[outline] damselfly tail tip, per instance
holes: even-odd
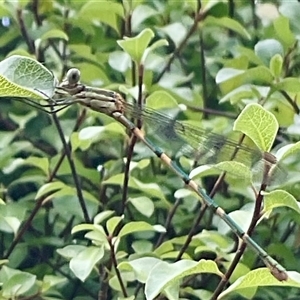
[[[282,282],[283,281],[287,281],[289,278],[287,272],[284,270],[280,270],[279,268],[275,267],[274,266],[271,270],[271,274],[278,280]]]

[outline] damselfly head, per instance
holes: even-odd
[[[79,83],[80,79],[80,74],[81,76],[79,69],[75,68],[70,68],[72,69],[69,69],[64,80],[68,82],[69,86],[76,85]]]

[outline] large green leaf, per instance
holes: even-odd
[[[144,29],[140,34],[135,37],[130,38],[126,38],[123,40],[119,40],[118,43],[123,50],[129,54],[132,60],[139,64],[143,61],[142,60],[145,51],[149,45],[154,35],[153,31],[149,29]]]
[[[298,154],[300,151],[300,142],[297,142],[297,143],[286,145],[278,150],[276,154],[276,159],[277,157],[278,161],[283,161],[290,156]]]
[[[153,202],[149,197],[143,196],[142,197],[130,198],[128,200],[140,213],[148,217],[149,217],[153,214],[155,207]]]
[[[76,256],[71,259],[70,264],[70,268],[76,277],[80,279],[81,281],[85,281],[86,279],[89,275],[94,267],[104,255],[104,248],[102,247],[97,247],[89,246],[91,247],[87,247],[83,250]]]
[[[271,58],[270,63],[270,69],[272,73],[275,78],[279,78],[281,74],[283,65],[283,58],[280,54],[276,54]]]
[[[125,262],[121,262],[118,266],[118,270],[119,269],[123,271],[129,271],[133,270],[135,274],[136,279],[140,282],[142,283],[146,283],[148,276],[154,266],[162,261],[160,259],[153,257],[143,257],[134,260]]]
[[[275,19],[273,23],[276,33],[280,39],[280,40],[284,42],[284,44],[288,47],[292,47],[295,42],[295,37],[291,31],[290,28],[290,23],[289,19],[283,16],[279,16],[279,17]]]
[[[162,261],[154,265],[150,272],[146,282],[145,289],[146,300],[154,299],[159,293],[169,285],[179,281],[180,279],[194,274],[205,273],[210,273],[222,276],[222,274],[219,270],[216,263],[212,261],[202,259],[200,262],[197,262],[189,260],[182,260],[172,264],[167,263]]]
[[[142,22],[149,18],[158,14],[158,13],[159,12],[150,6],[145,4],[141,4],[136,6],[132,13],[132,26],[133,30],[137,30]],[[135,5],[137,1],[134,1],[134,3]]]
[[[148,183],[146,184],[133,177],[130,177],[129,182],[129,187],[143,191],[143,192],[151,197],[156,197],[162,200],[164,200],[167,205],[169,205],[167,201],[166,200],[165,196],[161,190],[158,184],[154,183]],[[122,185],[124,181],[124,177],[123,174],[118,174],[104,181],[103,184],[108,185],[108,184],[115,185]]]
[[[56,39],[62,39],[66,41],[68,41],[68,37],[66,33],[63,31],[55,29],[51,30],[50,30],[46,32],[46,33],[41,36],[41,40]]]
[[[283,79],[282,80],[274,85],[275,88],[279,90],[285,91],[286,92],[295,93],[299,93],[300,91],[300,86],[299,88],[300,82],[299,78],[292,77],[288,77]]]
[[[84,4],[78,13],[78,17],[89,21],[94,20],[102,22],[109,25],[115,30],[119,33],[119,18],[122,18],[124,14],[122,5],[113,1],[105,0],[99,1],[89,1]]]
[[[124,225],[124,226],[120,231],[118,235],[120,238],[124,236],[132,233],[146,231],[152,231],[163,232],[167,231],[160,225],[151,225],[145,222],[140,221],[138,222],[130,222]]]
[[[68,259],[70,259],[76,256],[82,251],[85,249],[85,246],[81,245],[69,245],[59,249],[58,248],[56,252],[62,256]]]
[[[291,195],[291,194],[283,190],[276,190],[269,193],[265,193],[264,196],[264,212],[265,212],[269,214],[274,208],[279,207],[288,207],[294,210],[299,214],[300,214],[300,206],[295,197]]]
[[[2,297],[3,295],[6,299],[7,298],[11,297],[11,295],[18,296],[23,295],[27,292],[32,288],[36,281],[36,276],[26,272],[18,272],[12,276],[6,281],[3,283],[2,288]]]
[[[257,104],[253,103],[246,106],[234,123],[234,129],[242,132],[252,139],[259,149],[263,151],[270,151],[276,136],[278,129],[278,123],[274,115],[266,110],[261,106]]]
[[[107,230],[109,234],[109,235],[113,235],[115,231],[115,230],[122,220],[123,220],[124,216],[115,216],[107,220],[106,225]]]
[[[269,66],[270,60],[271,60],[273,56],[278,55],[278,54],[283,57],[284,55],[284,50],[280,42],[274,39],[266,39],[268,40],[259,41],[255,46],[255,52],[258,57],[264,62],[266,66]]]
[[[219,84],[224,94],[228,93],[236,88],[241,86],[247,83],[259,84],[263,84],[267,85],[272,83],[273,79],[273,76],[271,72],[267,67],[263,66],[260,66],[246,70],[242,70],[229,68],[224,68],[219,71],[216,77],[216,83]]]
[[[296,272],[287,272],[289,277],[288,281],[279,281],[273,276],[268,268],[260,268],[250,272],[246,275],[240,278],[219,296],[219,299],[221,299],[229,294],[233,292],[237,292],[243,295],[243,292],[248,289],[252,289],[256,290],[258,288],[256,287],[267,286],[292,287],[300,287],[300,274]]]
[[[208,16],[205,20],[204,24],[207,25],[216,25],[224,28],[229,29],[239,34],[244,38],[248,39],[249,40],[251,36],[250,35],[246,29],[246,28],[242,26],[239,22],[231,18],[225,17],[221,18],[217,18],[210,16]]]
[[[52,98],[56,84],[56,80],[51,72],[36,60],[23,56],[14,55],[0,62],[0,97],[24,97],[36,99],[43,99]]]
[[[154,36],[154,35],[153,31],[149,29],[144,29],[138,36],[131,38],[127,38],[123,40],[119,40],[118,43],[123,49],[123,50],[129,54],[132,59],[133,60],[138,63],[140,63],[143,54],[145,50],[148,46],[151,40]]]

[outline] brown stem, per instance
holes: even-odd
[[[119,270],[117,266],[117,260],[115,254],[115,250],[113,242],[112,244],[112,240],[109,236],[108,241],[110,248],[111,257],[112,263],[114,267],[116,274],[117,277],[122,291],[124,297],[128,297],[128,295],[122,278]]]
[[[236,254],[227,271],[224,275],[222,279],[219,283],[211,299],[212,300],[216,300],[225,287],[245,251],[247,246],[247,243],[243,241]],[[247,231],[247,235],[250,236],[252,235],[259,219],[261,211],[263,198],[263,193],[266,189],[267,186],[264,180],[263,180],[258,194],[255,202],[255,206],[252,217],[251,222]],[[265,166],[264,175],[264,179],[268,176],[269,171],[270,167],[267,163]]]
[[[30,38],[25,25],[23,18],[22,10],[21,8],[17,8],[17,19],[21,33],[28,47],[29,53],[34,54],[35,54],[36,50],[35,48],[34,41]]]
[[[170,57],[168,61],[156,80],[156,82],[160,82],[159,81],[165,73],[168,69],[169,70],[171,64],[175,58],[177,56],[178,56],[187,42],[188,40],[191,36],[197,29],[198,25],[199,22],[205,19],[206,15],[206,14],[201,12],[201,10],[199,10],[199,11],[195,16],[193,25],[187,33],[185,37],[174,51]]]
[[[85,221],[85,222],[89,223],[91,222],[88,213],[86,205],[84,200],[80,182],[77,174],[76,169],[71,152],[71,150],[70,146],[66,141],[64,137],[64,134],[60,125],[57,115],[54,113],[52,115],[54,123],[58,131],[58,133],[63,144],[64,149],[66,154],[74,181],[76,189],[77,196],[82,210]]]

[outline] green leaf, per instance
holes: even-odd
[[[71,234],[73,234],[81,231],[85,231],[94,230],[96,225],[94,224],[81,224],[74,226],[72,229]]]
[[[68,37],[66,33],[64,31],[57,29],[51,29],[42,35],[41,38],[42,41],[50,39],[61,39],[63,40],[68,41]]]
[[[184,39],[186,37],[187,31],[186,27],[181,23],[183,22],[177,22],[169,24],[168,25],[161,28],[159,29],[168,35],[170,39],[172,39],[177,48]]]
[[[207,176],[213,176],[218,175],[223,171],[221,171],[214,167],[214,165],[200,165],[200,166],[195,168],[190,172],[189,177],[195,180],[195,179],[200,178]]]
[[[96,247],[90,246],[92,247],[87,247],[83,250],[75,257],[71,259],[70,264],[69,263],[70,268],[76,277],[79,278],[83,283],[90,274],[95,265],[103,258],[104,254],[104,248],[102,247]]]
[[[290,20],[287,18],[281,15],[273,21],[273,25],[276,33],[278,37],[286,46],[287,47],[292,47],[296,41],[295,37],[291,31],[290,28]]]
[[[291,77],[292,78],[288,77],[281,80],[281,81],[273,85],[277,90],[281,90],[286,92],[295,93],[299,93],[300,91],[300,80],[299,78]]]
[[[292,28],[295,33],[299,33],[300,29],[299,19],[300,9],[298,1],[285,1],[279,6],[279,10],[280,14],[284,16],[289,19],[290,23]]]
[[[108,218],[115,213],[115,212],[111,210],[107,210],[105,211],[104,211],[98,214],[94,217],[94,219],[93,223],[95,224],[99,224],[103,221]]]
[[[41,64],[35,60],[25,56],[13,55],[0,62],[0,97],[25,97],[35,99],[47,99],[53,96],[56,84],[56,80],[51,72]]]
[[[28,114],[20,116],[21,115],[12,114],[14,113],[9,113],[9,117],[16,123],[20,126],[18,127],[23,130],[24,129],[26,124],[31,120],[35,118],[38,114],[38,112],[36,111],[30,111]]]
[[[65,284],[67,283],[67,279],[66,278],[52,275],[46,275],[43,277],[42,286],[42,293],[46,292],[48,290],[52,287],[54,287],[61,284]]]
[[[168,41],[164,39],[161,39],[155,42],[150,46],[146,49],[142,57],[141,62],[143,64],[145,64],[145,62],[147,59],[150,53],[154,51],[154,50],[159,48],[165,46],[169,45]],[[152,63],[152,59],[151,61],[148,63]]]
[[[120,231],[118,235],[120,238],[126,235],[133,233],[145,231],[150,231],[165,232],[166,230],[162,226],[158,225],[154,226],[142,221],[137,221],[135,222],[130,222],[124,225],[122,229]]]
[[[130,198],[128,200],[140,213],[148,217],[149,217],[153,214],[154,210],[155,207],[153,202],[150,198],[145,196],[140,196],[142,197]]]
[[[169,93],[165,91],[156,91],[152,93],[146,98],[147,107],[156,110],[161,110],[159,109],[178,107],[178,104],[175,98]]]
[[[21,224],[21,220],[16,217],[12,216],[2,216],[1,214],[0,219],[0,230],[3,232],[14,233],[15,237],[17,234]]]
[[[2,296],[10,298],[13,294],[15,297],[23,294],[30,290],[32,288],[36,281],[36,276],[29,273],[22,272],[18,272],[18,273],[9,278],[8,280],[3,283],[2,288]]]
[[[270,214],[273,209],[277,207],[282,207],[280,206],[288,207],[294,210],[299,214],[300,214],[300,210],[299,203],[291,194],[283,190],[275,190],[273,191],[268,193],[264,193],[264,212]]]
[[[239,178],[245,180],[245,182],[250,182],[252,177],[251,169],[242,163],[234,161],[223,161],[225,162],[221,162],[213,166],[217,169],[224,172],[228,172],[228,176],[238,177]]]
[[[0,74],[0,97],[9,97],[28,98],[42,100],[46,98],[41,95],[39,94],[22,87],[12,82],[8,81],[5,77]]]
[[[250,40],[251,38],[251,36],[245,28],[237,21],[231,18],[225,17],[220,18],[216,18],[212,16],[208,16],[205,20],[204,22],[204,26],[207,25],[215,25],[228,29],[235,32],[239,34],[244,38]]]
[[[76,66],[81,72],[81,77],[82,81],[87,82],[85,83],[89,82],[93,85],[99,85],[106,86],[110,84],[111,82],[107,75],[108,75],[107,72],[98,66],[98,62],[96,57],[94,62],[94,60],[86,62],[81,62],[76,64]],[[83,55],[84,59],[88,60],[88,59],[84,53]]]
[[[226,94],[235,89],[243,85],[248,83],[263,84],[270,85],[273,81],[273,75],[267,67],[263,66],[259,66],[254,68],[246,70],[241,70],[229,68],[224,68],[219,71],[216,76],[216,83],[220,85],[223,93]]]
[[[66,187],[66,186],[63,182],[57,181],[55,182],[51,182],[43,185],[38,191],[35,197],[35,199],[37,199],[51,192],[55,191],[60,190]]]
[[[207,176],[214,176],[219,175],[223,172],[227,172],[227,176],[226,179],[234,179],[238,178],[239,184],[243,184],[250,183],[252,178],[252,173],[250,169],[246,164],[250,160],[251,162],[251,157],[247,158],[245,156],[245,164],[237,161],[223,161],[217,164],[202,165],[194,169],[190,172],[189,177],[194,179],[201,178]]]
[[[137,240],[131,244],[132,249],[138,254],[145,254],[149,253],[153,251],[153,246],[151,241],[145,240]]]
[[[85,238],[92,240],[93,244],[96,245],[100,246],[104,244],[105,245],[107,245],[108,239],[108,238],[103,228],[101,227],[96,230],[90,231],[89,232],[85,234]]]
[[[258,104],[253,103],[246,106],[240,114],[234,123],[234,130],[240,131],[249,137],[250,137],[260,150],[269,152],[272,146],[277,134],[278,128],[278,123],[274,115],[266,110]]]
[[[125,73],[131,66],[131,60],[129,54],[125,52],[121,51],[115,51],[110,53],[108,62],[109,62],[110,67],[120,72]]]
[[[247,84],[245,84],[233,90],[227,94],[222,98],[219,101],[220,104],[230,101],[231,104],[235,104],[245,99],[249,99],[256,98],[256,94],[253,89],[255,88],[251,85]]]
[[[296,287],[300,288],[300,274],[296,272],[287,272],[289,277],[288,281],[279,281],[273,276],[268,268],[260,268],[250,272],[246,275],[240,278],[232,284],[229,288],[219,295],[220,300],[221,298],[233,292],[239,292],[241,295],[245,289],[253,288],[256,289],[257,287],[264,286]]]
[[[37,157],[31,156],[24,160],[24,164],[28,164],[36,167],[40,169],[44,172],[45,175],[48,175],[49,173],[49,162],[48,158],[44,157],[45,158],[39,157]]]
[[[148,277],[150,272],[155,265],[161,262],[161,260],[157,258],[151,257],[143,257],[134,260],[123,262],[122,262],[118,265],[118,269],[124,271],[129,271],[133,270],[134,271],[136,280],[137,280],[142,283],[146,283],[146,281]]]
[[[110,138],[115,135],[118,136],[126,136],[126,133],[124,128],[121,124],[114,122],[104,126],[87,126],[79,131],[78,140],[79,145],[82,150],[85,150],[89,148],[91,144]]]
[[[110,218],[106,223],[106,227],[109,234],[110,235],[112,236],[113,235],[116,228],[124,218],[124,216],[117,216]]]
[[[8,203],[5,205],[1,204],[0,217],[0,229],[2,232],[13,233],[16,235],[19,229],[22,222],[25,218],[26,212],[24,208],[24,204],[22,205],[18,203]]]
[[[124,17],[124,13],[123,9],[122,4],[112,1],[108,0],[103,0],[101,1],[89,1],[84,4],[77,14],[78,18],[81,18],[85,20],[90,21],[96,20],[104,23],[110,26],[120,35],[119,28],[119,19]]]
[[[205,251],[216,251],[216,253],[221,250],[227,251],[231,251],[233,245],[232,244],[232,240],[230,239],[225,235],[215,231],[211,230],[210,231],[206,230],[202,230],[200,233],[194,236],[194,240],[199,241],[200,246],[196,247],[194,252],[195,254],[201,251],[203,251],[202,248],[206,249]]]
[[[130,38],[124,38],[124,40],[119,40],[117,41],[120,47],[126,52],[130,55],[131,59],[137,63],[138,65],[141,63],[143,55],[150,42],[154,36],[153,30],[149,29],[144,29],[138,36]]]
[[[56,252],[65,258],[70,259],[76,256],[82,251],[85,249],[86,249],[86,247],[82,245],[68,245],[64,247],[56,250]]]
[[[246,232],[250,226],[252,215],[253,210],[253,206],[251,205],[245,205],[242,209],[236,210],[229,213],[228,216],[237,224],[238,224],[241,229]],[[225,235],[229,233],[231,230],[229,226],[222,219],[218,219],[217,224],[218,232]]]
[[[283,57],[284,57],[284,50],[280,42],[274,39],[266,39],[268,40],[259,41],[255,46],[255,52],[258,57],[263,61],[266,66],[269,66],[271,60],[273,56],[277,54]]]
[[[127,297],[118,297],[118,300],[135,300],[136,298],[134,295],[133,296]]]
[[[263,61],[255,54],[254,50],[250,49],[251,48],[241,46],[237,46],[237,49],[241,56],[247,57],[248,65],[251,61],[252,64],[259,66],[263,65]]]
[[[1,142],[0,145],[0,149],[7,149],[9,144],[10,144],[15,137],[18,133],[15,131],[0,131],[0,138]]]
[[[278,161],[282,161],[286,159],[288,157],[297,154],[300,150],[300,142],[298,142],[296,143],[287,145],[279,149],[276,154],[276,157]]]
[[[228,15],[228,3],[224,0],[215,1],[213,0],[203,1],[203,9],[201,6],[201,10],[204,15],[211,15],[217,17],[222,17],[226,15]]]
[[[131,20],[132,24],[132,28],[134,32],[136,32],[140,31],[139,28],[142,22],[149,18],[153,16],[156,16],[159,12],[150,6],[145,4],[140,4],[142,5],[135,6],[137,7],[133,10]]]
[[[129,182],[128,186],[131,188],[137,189],[141,191],[151,197],[156,197],[160,199],[165,201],[166,205],[167,204],[164,193],[161,190],[158,184],[154,183],[152,183],[146,184],[131,176],[129,180]],[[122,185],[124,181],[124,174],[118,174],[114,176],[113,176],[106,180],[101,183],[107,185],[109,184],[116,185]]]
[[[216,263],[212,261],[202,259],[200,262],[197,262],[189,260],[182,260],[175,263],[171,264],[164,262],[157,263],[152,269],[147,279],[145,287],[145,291],[146,299],[149,300],[154,299],[166,286],[170,284],[174,284],[174,282],[178,282],[181,278],[195,274],[204,273],[210,273],[215,274],[222,277],[222,274],[219,270]]]
[[[270,69],[272,73],[275,78],[279,78],[282,70],[283,63],[283,59],[281,55],[277,54],[276,54],[271,58],[270,63]]]

